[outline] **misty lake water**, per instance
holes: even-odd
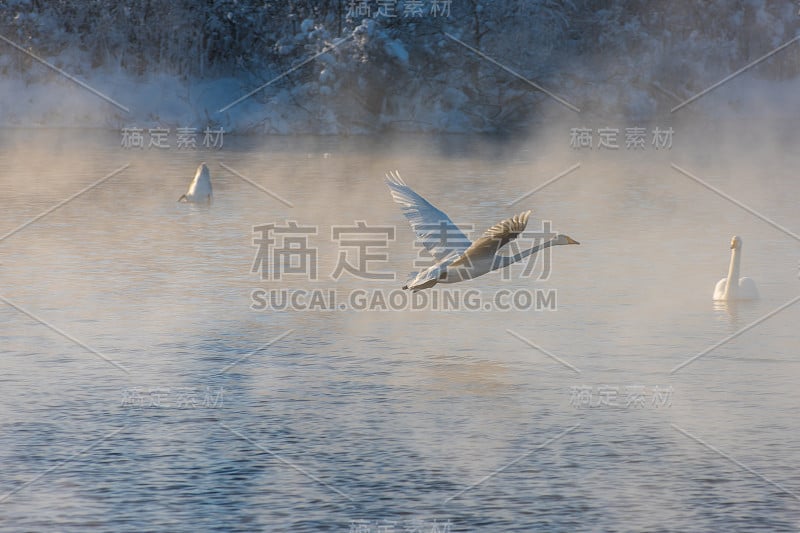
[[[799,353],[800,304],[788,306],[744,332],[740,331],[800,295],[798,241],[671,167],[684,169],[790,231],[800,232],[796,150],[719,153],[686,141],[670,150],[570,150],[568,129],[558,141],[518,143],[459,137],[329,138],[225,138],[222,149],[135,149],[121,148],[119,132],[8,130],[0,132],[0,391],[0,530],[229,531],[797,531],[800,527]],[[525,275],[523,264],[462,284],[485,295],[522,289],[555,291],[555,305],[541,309],[415,310],[260,310],[254,307],[253,290],[332,291],[344,301],[354,291],[399,289],[418,257],[413,234],[381,179],[392,169],[456,222],[480,232],[506,217],[532,208],[531,228],[545,221],[582,244],[552,249],[549,275]],[[252,271],[257,254],[255,226],[310,226],[318,279],[299,273],[278,278]],[[365,279],[346,271],[332,277],[343,250],[350,264],[359,260],[332,235],[333,227],[357,225],[397,228],[371,265],[376,271],[396,273],[396,280]],[[713,305],[713,285],[728,272],[730,237],[736,233],[744,240],[741,274],[756,279],[762,299],[730,306]],[[202,160],[211,168],[215,199],[211,207],[177,203]],[[572,167],[569,173],[514,204],[508,204]]]

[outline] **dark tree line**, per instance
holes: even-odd
[[[132,74],[165,73],[187,79],[235,76],[254,86],[332,45],[339,37],[353,37],[285,78],[274,90],[287,89],[298,105],[336,107],[355,121],[373,125],[379,117],[403,115],[422,123],[433,108],[445,112],[456,109],[474,129],[484,130],[526,119],[544,96],[447,37],[452,35],[530,78],[552,87],[564,87],[578,99],[586,97],[592,85],[634,86],[655,97],[666,79],[673,92],[691,93],[766,53],[795,36],[800,18],[797,5],[792,0],[688,0],[672,2],[633,0],[452,0],[447,16],[403,16],[409,0],[397,0],[394,18],[376,16],[377,0],[368,0],[372,16],[364,17],[353,8],[362,3],[345,0],[298,1],[186,0],[123,0],[113,3],[102,0],[0,0],[0,30],[4,36],[37,54],[63,62],[76,61],[72,69],[118,68]],[[753,74],[764,78],[781,79],[796,77],[800,71],[800,44],[768,60]],[[0,43],[0,74],[11,75],[31,69],[31,59]],[[422,2],[429,9],[433,0]]]

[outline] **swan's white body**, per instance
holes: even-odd
[[[727,277],[719,280],[714,289],[713,300],[718,301],[747,300],[759,299],[759,295],[757,287],[755,283],[751,278],[745,277],[739,278],[742,241],[738,236],[734,236],[731,241],[731,258]]]
[[[195,176],[190,185],[187,193],[181,196],[178,201],[182,202],[197,203],[205,203],[210,204],[212,200],[212,187],[209,169],[205,163],[201,163],[197,169]]]
[[[386,181],[394,200],[400,205],[413,230],[436,261],[432,266],[414,275],[403,288],[416,291],[432,287],[438,283],[454,283],[472,279],[519,261],[545,248],[556,245],[580,244],[566,235],[557,235],[548,241],[512,256],[499,255],[499,250],[525,230],[530,212],[524,212],[491,227],[473,243],[457,228],[445,213],[439,210],[405,184],[398,173],[387,174]]]

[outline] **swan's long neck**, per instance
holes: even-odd
[[[740,261],[740,247],[732,249],[731,257],[725,292],[727,299],[737,295],[739,283]]]
[[[503,256],[497,255],[494,260],[492,270],[500,269],[520,261],[529,256],[537,252],[553,245],[553,241],[551,240],[523,251],[513,256]],[[738,273],[738,266],[737,271]]]

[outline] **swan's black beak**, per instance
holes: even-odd
[[[569,237],[567,237],[567,243],[569,244],[573,244],[578,245],[581,244],[577,241]]]

